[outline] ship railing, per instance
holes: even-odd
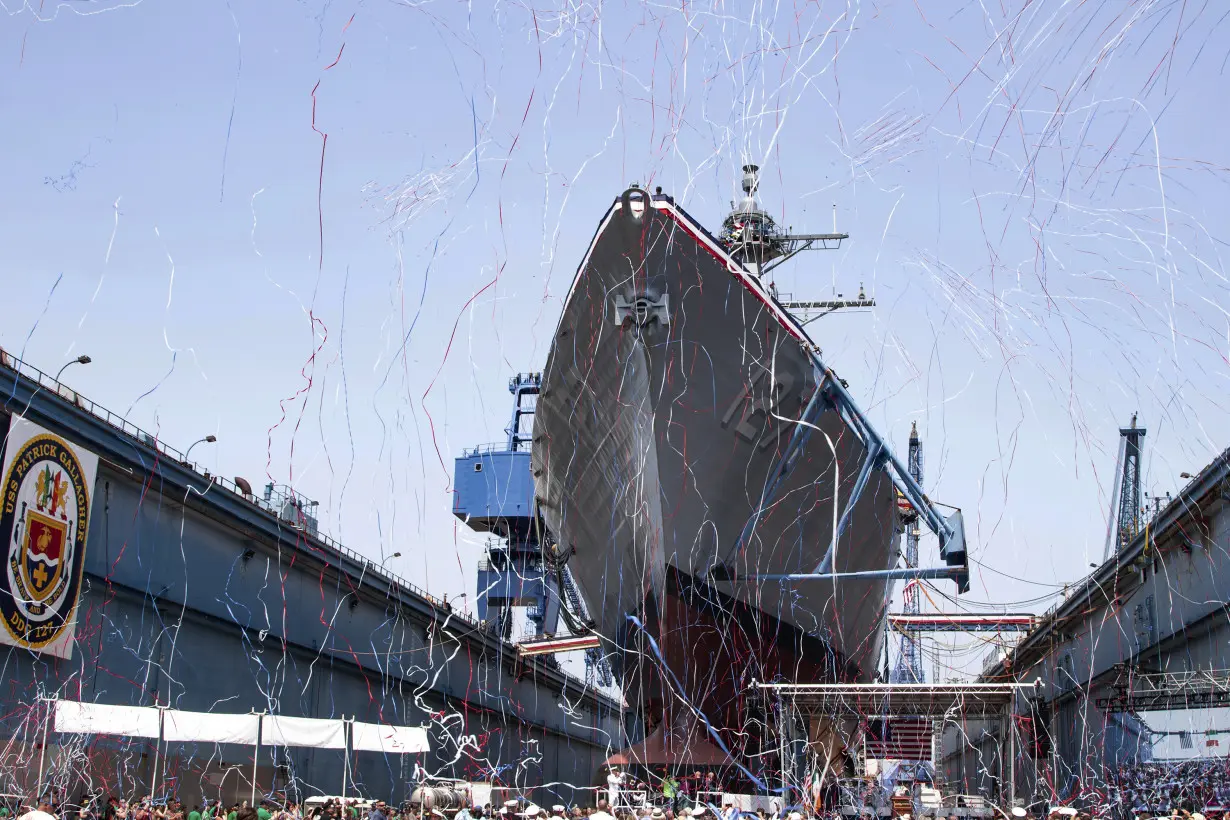
[[[119,415],[83,396],[58,380],[0,348],[0,365],[102,421],[143,445],[189,469],[210,483],[235,494],[274,517],[283,525],[288,523],[281,515],[281,510],[259,497],[240,488],[235,482],[202,469],[194,462],[189,461],[183,451],[171,446]],[[300,524],[293,527],[301,531],[305,541],[315,541],[360,565],[364,574],[373,574],[396,588],[405,590],[438,608],[450,610],[452,617],[477,628],[479,623],[476,617],[464,612],[452,610],[448,602],[437,598],[414,584],[320,531],[310,535]],[[7,377],[0,377],[0,394],[11,392],[13,387],[5,384]],[[496,448],[504,445],[484,445]]]
[[[461,457],[466,458],[483,455],[510,452],[507,441],[476,445],[471,448],[463,448]]]

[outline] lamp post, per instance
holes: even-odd
[[[185,454],[184,459],[188,463],[190,460],[190,455],[193,448],[199,444],[204,443],[215,443],[217,440],[216,435],[210,434],[198,440],[191,445],[190,446]]]
[[[83,354],[68,362],[60,368],[56,375],[55,380],[59,383],[61,374],[70,366],[74,364],[89,364],[92,360],[90,356]]]
[[[385,563],[390,559],[395,558],[400,558],[403,554],[400,552],[395,552],[381,560],[380,565],[382,569]]]

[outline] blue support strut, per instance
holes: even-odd
[[[855,506],[865,488],[873,470],[881,464],[884,447],[880,441],[873,441],[868,450],[855,483],[838,523],[830,545],[822,560],[814,572],[818,574],[830,573],[835,557],[836,547],[849,521]],[[834,501],[836,503],[839,488],[835,488]]]
[[[777,462],[756,509],[745,525],[729,554],[734,556],[750,536],[764,511],[773,501],[784,477],[788,473],[814,425],[814,419],[824,399],[831,403],[864,444],[867,454],[854,487],[840,519],[831,545],[813,575],[830,575],[834,558],[834,548],[849,522],[855,505],[865,488],[874,469],[887,465],[894,485],[939,540],[941,557],[951,566],[964,567],[966,563],[963,520],[959,510],[946,519],[926,496],[921,487],[868,421],[840,380],[824,364],[813,349],[812,359],[821,377],[813,394],[799,420],[785,451]],[[960,593],[968,590],[968,573],[954,573]]]
[[[947,559],[950,552],[965,552],[963,533],[958,532],[954,524],[960,524],[960,516],[953,516],[946,520],[925,495],[921,487],[865,418],[851,396],[838,379],[832,378],[827,381],[835,403],[869,448],[876,443],[882,450],[882,456],[891,468],[896,487],[922,518],[930,530],[939,538],[941,555]]]

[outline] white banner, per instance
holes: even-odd
[[[216,714],[164,709],[160,734],[159,708],[123,706],[56,700],[55,705],[55,731],[65,733],[100,734],[163,739],[168,742],[202,742],[256,745],[259,737],[261,745],[346,749],[345,721],[250,714]],[[356,751],[371,751],[393,754],[425,753],[430,750],[427,732],[422,728],[363,723],[355,721],[352,725],[352,748]]]
[[[13,416],[9,428],[0,475],[0,538],[4,539],[0,554],[5,566],[0,573],[0,614],[5,628],[0,629],[0,644],[16,646],[66,659],[71,658],[92,500],[98,457],[20,417]]]
[[[271,716],[266,716],[263,721],[262,745],[273,746],[287,746],[338,749],[345,749],[345,739],[344,724],[343,720],[333,720]]]
[[[62,733],[103,734],[157,739],[160,735],[159,726],[159,709],[151,707],[132,707],[59,700],[55,702],[55,730]]]
[[[168,709],[164,717],[163,738],[169,742],[200,742],[257,745],[261,716],[256,714],[240,715],[192,712]]]
[[[352,725],[352,748],[356,751],[374,751],[392,754],[424,753],[429,751],[429,744],[426,730],[422,728],[380,725],[355,721]]]

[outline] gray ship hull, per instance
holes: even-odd
[[[752,680],[866,680],[874,674],[882,647],[887,585],[883,580],[715,582],[709,572],[718,565],[743,575],[813,572],[831,548],[835,521],[848,500],[867,448],[835,409],[811,415],[811,425],[799,422],[823,378],[811,341],[761,284],[668,197],[622,197],[604,217],[573,284],[551,347],[535,419],[533,465],[540,510],[559,543],[599,633],[611,641],[613,663],[629,703],[643,709],[651,727],[684,700],[702,711],[712,724],[738,731],[746,721],[745,693]],[[888,474],[876,469],[856,503],[831,560],[836,572],[887,569],[896,559],[900,527],[896,492]],[[787,451],[795,452],[791,468],[770,492]]]

